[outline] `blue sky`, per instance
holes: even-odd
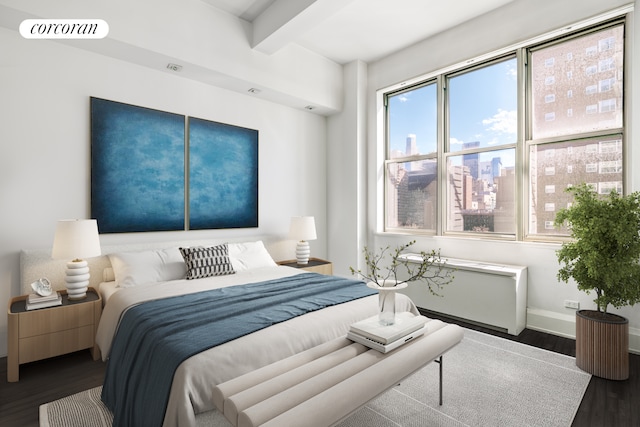
[[[449,81],[450,129],[450,142],[452,151],[460,150],[463,143],[479,141],[481,147],[495,146],[516,142],[517,120],[517,110],[516,59],[514,58],[454,77]],[[436,84],[431,84],[426,86],[393,96],[389,101],[391,150],[405,151],[407,135],[415,133],[419,153],[427,153],[436,151],[437,125]],[[513,159],[503,158],[503,166],[513,166]]]

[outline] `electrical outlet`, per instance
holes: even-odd
[[[577,301],[569,300],[565,300],[564,302],[564,306],[567,308],[574,309],[578,310],[580,307],[580,303]]]

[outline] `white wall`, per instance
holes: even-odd
[[[404,243],[413,237],[380,233],[380,226],[382,220],[381,199],[382,155],[380,149],[380,110],[375,97],[376,91],[461,62],[514,44],[624,5],[629,2],[618,0],[545,0],[535,1],[517,0],[502,8],[461,25],[369,65],[368,134],[367,173],[369,245],[375,247]],[[559,283],[556,277],[558,265],[555,255],[558,245],[537,243],[513,242],[445,237],[418,237],[418,248],[427,250],[441,248],[443,254],[451,257],[528,266],[528,327],[566,336],[575,336],[575,311],[563,307],[564,299],[578,300],[582,308],[594,308],[593,297],[578,291],[574,285]],[[629,71],[640,66],[640,38],[637,30],[639,13],[635,13],[627,32],[627,42],[631,49],[628,58],[626,107],[630,114],[628,122],[628,144],[631,163],[627,167],[632,191],[640,190],[640,152],[632,147],[640,143],[640,136],[632,131],[635,123],[640,123],[640,108],[632,108],[640,103],[639,85],[633,82]],[[636,306],[612,311],[626,316],[630,322],[632,351],[640,352],[640,308]],[[635,7],[639,6],[640,2],[636,0]]]
[[[313,256],[326,257],[326,118],[208,85],[50,41],[24,39],[15,31],[0,28],[0,44],[3,53],[0,59],[0,118],[0,245],[0,306],[7,307],[11,297],[19,295],[19,251],[24,248],[45,248],[51,246],[56,220],[66,218],[86,218],[90,216],[90,134],[89,97],[94,96],[131,104],[218,121],[259,130],[259,229],[117,234],[101,235],[101,244],[108,244],[266,235],[286,242],[290,217],[294,215],[315,215],[319,238],[311,243]],[[7,354],[7,331],[6,316],[0,316],[0,357]],[[294,258],[293,245],[284,244],[278,258]]]

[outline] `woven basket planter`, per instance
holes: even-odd
[[[626,380],[629,376],[629,333],[628,320],[624,317],[608,313],[604,316],[596,311],[590,310],[581,310],[576,313],[576,365],[581,369],[595,376],[612,380]]]

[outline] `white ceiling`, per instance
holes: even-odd
[[[269,53],[273,53],[288,43],[297,44],[341,64],[357,60],[372,62],[435,34],[509,3],[513,0],[344,0],[202,0],[212,6],[252,23],[253,27],[253,48]]]

